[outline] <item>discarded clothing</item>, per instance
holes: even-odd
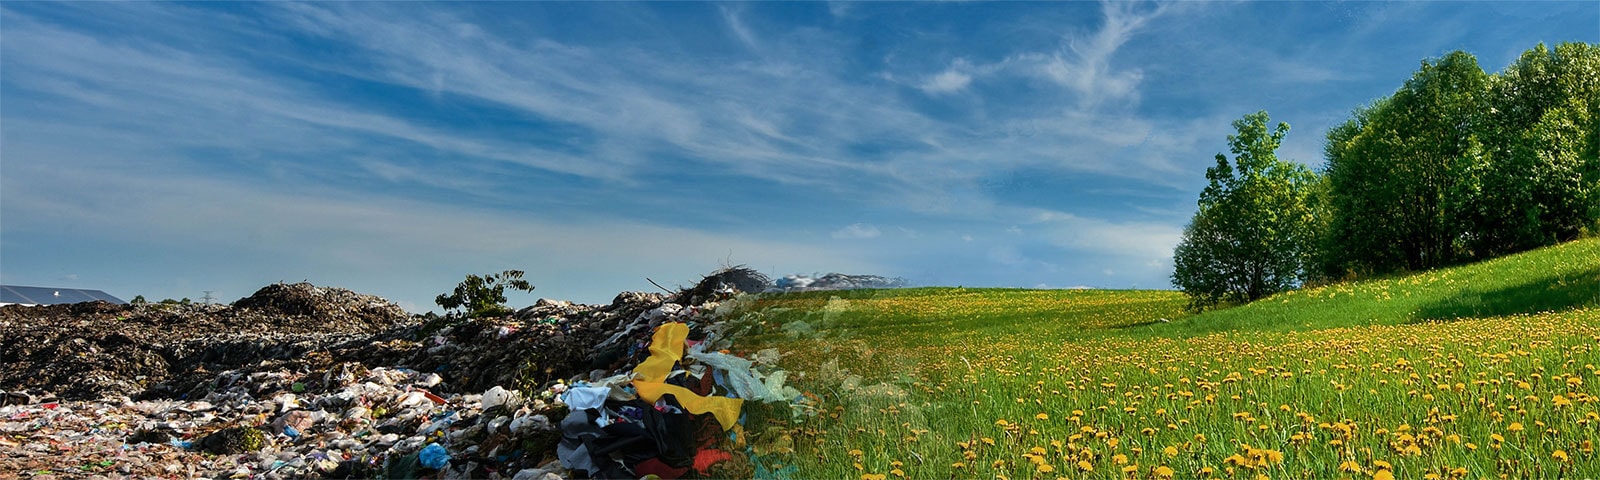
[[[664,383],[674,364],[681,360],[684,344],[689,329],[686,324],[673,322],[661,325],[654,335],[649,350],[652,355],[636,367],[634,385],[640,398],[647,402],[654,403],[665,394],[672,394],[687,411],[698,414],[710,413],[715,416],[725,430],[736,424],[744,400],[719,397],[703,397],[683,387]]]
[[[611,389],[608,387],[571,387],[561,395],[561,400],[565,403],[573,410],[581,410],[595,408],[601,408],[608,397]]]

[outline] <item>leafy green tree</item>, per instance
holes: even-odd
[[[1494,80],[1484,132],[1488,160],[1479,168],[1482,188],[1472,192],[1462,216],[1475,222],[1469,245],[1475,257],[1490,257],[1548,245],[1576,237],[1585,231],[1593,232],[1596,218],[1600,218],[1600,198],[1595,187],[1600,181],[1600,139],[1600,46],[1569,42],[1551,50],[1541,44],[1528,51]]]
[[[1330,213],[1325,270],[1334,276],[1424,269],[1450,264],[1460,259],[1474,222],[1459,213],[1481,186],[1478,182],[1487,160],[1479,133],[1484,123],[1490,79],[1469,53],[1457,51],[1434,61],[1426,61],[1396,94],[1357,111],[1353,118],[1329,131],[1326,147]]]
[[[148,303],[143,295],[136,295],[130,302],[130,304],[139,305]]]
[[[508,315],[512,310],[505,305],[506,299],[504,293],[507,288],[529,292],[533,291],[535,287],[523,279],[524,272],[516,270],[508,270],[500,273],[481,276],[469,274],[451,293],[437,295],[435,302],[446,310],[462,308],[469,318],[481,318]]]
[[[1173,283],[1191,297],[1191,308],[1200,309],[1221,303],[1252,301],[1305,282],[1313,272],[1311,266],[1319,240],[1314,195],[1321,183],[1317,175],[1301,164],[1280,160],[1275,154],[1290,126],[1282,122],[1269,132],[1269,115],[1262,110],[1232,123],[1238,134],[1227,137],[1234,160],[1218,153],[1215,166],[1207,169],[1208,186],[1202,191],[1196,212],[1175,251]]]

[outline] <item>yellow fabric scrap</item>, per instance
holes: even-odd
[[[684,409],[695,414],[712,413],[726,431],[737,423],[743,400],[723,397],[705,397],[679,386],[664,383],[672,368],[681,359],[688,330],[687,324],[674,322],[661,325],[654,334],[649,349],[651,356],[636,366],[633,384],[640,398],[647,402],[654,403],[664,394],[673,394]]]

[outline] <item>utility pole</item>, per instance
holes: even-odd
[[[202,291],[206,294],[202,298],[202,304],[211,304],[214,299],[212,295],[212,291]]]

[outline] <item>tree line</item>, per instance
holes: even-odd
[[[1300,285],[1435,268],[1514,253],[1600,233],[1600,44],[1564,43],[1551,49],[1540,43],[1498,74],[1485,73],[1472,54],[1460,51],[1425,61],[1395,93],[1356,109],[1349,119],[1327,131],[1323,167],[1318,171],[1276,157],[1276,150],[1290,127],[1282,122],[1272,128],[1266,111],[1247,115],[1233,124],[1238,133],[1227,138],[1233,158],[1218,153],[1196,212],[1174,253],[1174,285],[1189,294],[1192,308],[1251,301]]]

